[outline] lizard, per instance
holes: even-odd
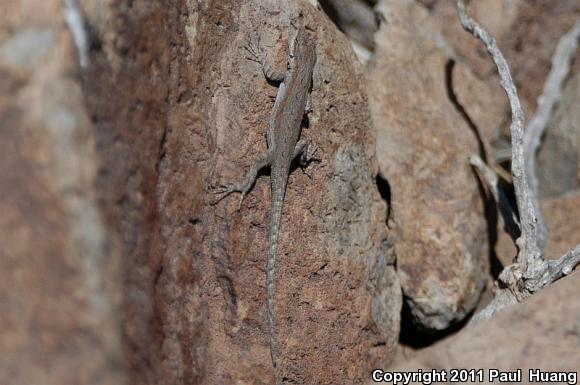
[[[269,331],[272,366],[277,367],[277,343],[273,310],[274,300],[274,280],[278,239],[281,225],[282,209],[292,162],[299,156],[299,164],[303,167],[313,160],[319,160],[313,157],[316,151],[308,153],[308,142],[300,139],[303,118],[309,107],[309,95],[316,58],[315,43],[303,26],[298,26],[294,37],[290,39],[286,72],[274,72],[266,61],[266,57],[258,46],[257,52],[251,45],[245,48],[252,55],[250,59],[261,64],[263,73],[267,80],[279,84],[277,94],[268,124],[267,137],[268,151],[252,164],[240,184],[232,184],[216,193],[221,195],[216,203],[235,191],[240,193],[239,208],[245,196],[253,186],[260,170],[269,166],[272,198],[268,256],[266,273],[267,297],[267,320]]]

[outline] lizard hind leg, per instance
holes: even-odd
[[[298,162],[301,168],[305,175],[312,179],[311,175],[308,174],[305,170],[309,163],[313,161],[321,162],[321,159],[315,156],[318,150],[318,147],[312,146],[305,140],[301,140],[296,144],[293,155],[293,159],[298,158]],[[310,147],[314,147],[311,152]]]
[[[268,150],[266,154],[254,162],[250,167],[241,183],[237,184],[231,184],[218,190],[214,191],[216,198],[213,204],[216,204],[232,193],[236,192],[240,192],[240,198],[238,206],[238,211],[241,207],[241,205],[245,196],[252,188],[257,178],[258,172],[265,167],[271,165],[272,155],[272,151]]]

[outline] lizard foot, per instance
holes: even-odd
[[[312,175],[306,171],[306,167],[308,166],[310,162],[316,161],[317,162],[321,162],[321,159],[315,156],[318,150],[318,147],[314,147],[314,149],[311,151],[309,151],[309,147],[313,147],[313,146],[310,146],[306,145],[301,154],[301,155],[298,160],[299,162],[300,167],[303,173],[310,179],[312,179]]]
[[[302,167],[306,167],[309,163],[314,161],[319,162],[321,162],[321,158],[316,157],[316,153],[317,153],[319,148],[317,146],[307,145],[304,149],[301,155],[299,160],[300,164]],[[310,151],[310,147],[314,147],[312,151]]]
[[[236,192],[241,194],[240,195],[238,206],[236,210],[240,210],[243,200],[245,197],[248,189],[237,185],[231,184],[226,186],[221,186],[212,191],[214,198],[210,203],[211,206],[215,205],[225,198],[231,194]]]
[[[246,59],[253,61],[262,65],[264,64],[265,58],[264,50],[260,47],[260,42],[258,38],[258,42],[255,46],[251,39],[243,48],[249,55]]]

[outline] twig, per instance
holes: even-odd
[[[543,134],[549,121],[554,107],[561,97],[561,91],[564,81],[570,70],[572,57],[576,51],[580,34],[580,20],[575,23],[571,30],[561,37],[553,56],[551,69],[545,81],[542,93],[537,100],[537,109],[526,128],[524,135],[524,151],[526,170],[527,176],[532,193],[538,219],[538,234],[539,246],[544,252],[547,238],[547,229],[541,213],[539,209],[539,203],[538,182],[536,172],[535,156]]]
[[[471,164],[477,169],[483,178],[500,210],[506,230],[514,242],[516,241],[521,234],[520,224],[516,214],[509,202],[505,193],[499,184],[498,178],[495,172],[485,164],[485,163],[478,155],[472,155],[469,159]]]
[[[512,121],[510,127],[512,145],[512,155],[511,170],[518,210],[520,217],[521,236],[517,239],[518,253],[513,264],[506,267],[499,276],[491,303],[473,318],[470,323],[491,317],[496,311],[515,303],[520,302],[537,291],[568,274],[580,263],[580,244],[556,261],[546,261],[543,256],[543,249],[538,234],[537,196],[530,188],[527,182],[526,160],[524,154],[524,116],[514,84],[506,61],[493,38],[488,32],[465,13],[465,7],[462,0],[457,0],[457,6],[460,22],[465,29],[483,42],[498,70],[500,78],[500,82],[508,97],[512,114]],[[496,188],[495,194],[499,200],[499,192]],[[486,177],[493,181],[495,175]]]
[[[477,155],[471,155],[469,158],[470,164],[477,168],[487,184],[495,200],[498,205],[500,203],[499,196],[499,192],[498,179],[496,173],[492,169],[488,167],[482,159]]]
[[[569,275],[580,262],[580,245],[577,245],[576,247],[570,250],[559,259],[554,261],[548,261],[548,266],[545,272],[538,280],[537,285],[543,287],[567,275]]]

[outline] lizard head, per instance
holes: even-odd
[[[295,57],[299,57],[303,58],[308,57],[315,57],[315,44],[313,38],[305,27],[302,26],[297,28],[296,34],[294,38],[291,42],[290,53],[290,59],[294,59]]]

